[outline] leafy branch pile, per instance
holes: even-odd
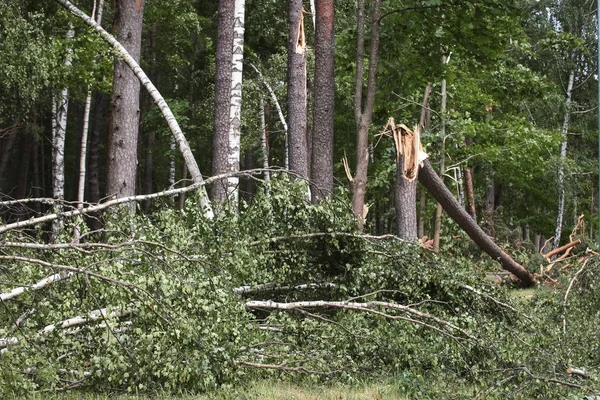
[[[575,280],[566,279],[563,289],[540,295],[530,302],[514,301],[503,288],[485,282],[486,265],[475,265],[467,258],[440,258],[423,249],[390,236],[376,237],[357,233],[354,220],[346,203],[334,197],[315,207],[305,200],[303,185],[275,179],[268,198],[260,194],[237,214],[224,210],[208,221],[193,196],[182,213],[166,208],[150,216],[130,215],[127,208],[107,213],[103,233],[81,231],[81,243],[70,241],[77,220],[67,221],[60,242],[44,244],[42,228],[7,231],[0,242],[0,394],[5,395],[62,389],[195,392],[220,388],[263,376],[355,381],[368,377],[393,376],[413,389],[415,382],[427,382],[427,376],[477,385],[479,397],[561,397],[589,392],[598,387],[594,377],[600,361],[600,341],[596,334],[600,316],[595,308],[600,264],[597,259],[588,259]],[[568,367],[586,370],[587,378],[565,374]],[[434,397],[440,388],[423,386],[418,391]],[[571,290],[565,303],[567,284]]]

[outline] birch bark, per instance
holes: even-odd
[[[558,183],[557,181],[559,195],[558,200],[558,208],[555,233],[552,249],[557,249],[560,243],[563,220],[564,215],[565,197],[564,166],[564,162],[566,158],[567,144],[567,138],[569,126],[571,110],[572,94],[575,75],[575,70],[570,71],[566,95],[565,110],[565,114],[561,131],[562,139],[560,155],[560,160],[558,172]]]
[[[68,109],[68,97],[69,93],[67,88],[64,88],[58,96],[54,99],[53,106],[52,148],[52,176],[53,198],[59,202],[56,204],[57,212],[61,211],[62,207],[60,203],[64,198],[64,156]],[[62,226],[61,219],[56,219],[52,224],[51,241],[56,240]],[[72,60],[72,51],[69,45],[65,61],[65,66],[67,69],[71,66]],[[68,30],[66,38],[69,42],[74,36],[74,31],[72,27]]]
[[[230,106],[230,124],[228,142],[227,168],[230,173],[237,173],[240,169],[240,160],[241,142],[240,144],[241,130],[242,92],[243,77],[244,41],[245,0],[235,0],[234,22],[233,33],[233,47],[232,68]],[[227,196],[233,207],[237,206],[239,198],[239,176],[230,176],[227,180]]]

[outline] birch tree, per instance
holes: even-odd
[[[233,35],[232,68],[230,104],[230,122],[228,142],[227,168],[230,173],[235,174],[240,170],[241,130],[242,94],[243,75],[244,45],[244,32],[245,0],[235,0],[235,5]],[[227,180],[227,196],[235,207],[237,205],[239,197],[239,177],[232,175]]]
[[[573,88],[575,77],[575,71],[571,70],[569,74],[569,78],[566,91],[565,110],[561,132],[562,140],[560,152],[560,159],[557,184],[558,190],[558,209],[557,214],[555,234],[553,242],[553,249],[558,248],[560,243],[564,212],[565,204],[565,193],[564,170],[564,161],[566,160],[567,144],[567,136],[569,128],[571,109],[571,104]]]
[[[58,96],[53,99],[53,106],[52,119],[53,123],[52,130],[52,178],[53,198],[58,201],[56,206],[59,212],[61,208],[60,203],[64,198],[64,184],[65,180],[64,171],[64,157],[68,111],[69,91],[67,88],[63,88]],[[52,223],[52,241],[54,241],[59,233],[61,225],[61,221],[57,219]],[[67,54],[65,60],[65,66],[68,70],[72,63],[72,50],[69,44],[67,44]],[[74,36],[74,29],[70,27],[66,36],[67,42],[71,41]]]

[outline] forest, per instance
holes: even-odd
[[[109,398],[101,396],[205,396],[228,399],[267,398],[247,390],[248,385],[297,385],[322,389],[377,387],[366,399],[502,399],[600,399],[600,286],[599,127],[598,2],[589,0],[1,0],[0,5],[0,390],[1,398]]]

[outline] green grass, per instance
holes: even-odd
[[[388,384],[374,384],[366,385],[362,384],[354,386],[342,385],[336,385],[326,386],[305,384],[300,386],[285,382],[269,381],[259,381],[246,388],[240,388],[231,391],[195,396],[177,396],[159,395],[154,396],[120,395],[109,395],[86,394],[79,392],[64,394],[38,394],[27,399],[42,400],[145,400],[151,399],[160,400],[401,400],[409,398],[399,393],[398,389]]]

